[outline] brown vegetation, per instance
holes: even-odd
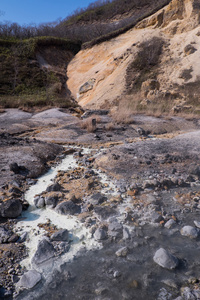
[[[91,133],[94,132],[95,132],[96,128],[96,124],[101,122],[101,117],[99,116],[94,115],[90,117],[88,117],[88,118],[81,121],[80,126],[82,129],[86,129],[87,131]]]
[[[143,82],[148,79],[156,79],[157,73],[157,68],[164,43],[164,41],[162,38],[154,37],[150,39],[143,42],[139,45],[139,49],[132,63],[128,66],[127,70],[126,79],[126,86],[127,90],[126,92],[131,94],[139,91]]]
[[[38,38],[21,41],[17,40],[11,41],[0,39],[0,106],[4,108],[15,107],[51,106],[61,106],[68,107],[73,104],[70,94],[66,87],[66,71],[65,71],[67,64],[76,52],[80,49],[80,45],[64,39],[59,39],[50,37],[52,38]],[[53,65],[51,68],[42,68],[37,55],[42,55],[42,59]],[[59,52],[59,61],[54,58]],[[47,50],[52,47],[50,55]],[[56,69],[54,66],[55,63]]]
[[[111,113],[112,118],[114,121],[115,122],[119,124],[129,124],[134,123],[134,120],[133,115],[134,111],[131,106],[131,102],[127,101],[128,100],[124,98],[119,101],[119,104],[116,110]]]

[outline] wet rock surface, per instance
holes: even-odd
[[[112,121],[108,113],[100,115],[102,120],[97,126],[95,133],[90,133],[80,127],[80,121],[75,117],[56,110],[39,115],[24,115],[19,121],[18,136],[10,135],[16,120],[8,121],[1,136],[0,147],[9,153],[17,154],[11,162],[10,155],[2,155],[4,166],[1,171],[2,175],[8,173],[6,179],[2,179],[2,187],[0,197],[0,212],[11,203],[19,204],[20,209],[6,209],[10,214],[1,214],[0,239],[0,265],[2,269],[0,273],[1,294],[9,299],[68,299],[178,299],[199,299],[199,222],[200,200],[199,163],[200,147],[198,126],[191,122],[189,127],[196,131],[182,134],[175,133],[177,129],[185,129],[182,121],[174,119],[169,126],[161,119],[138,116],[134,118],[134,124],[116,125],[109,133],[104,126]],[[47,162],[54,159],[56,155],[60,154],[63,148],[54,144],[48,144],[38,139],[43,139],[52,142],[54,138],[61,143],[72,143],[76,144],[64,150],[60,158],[68,158],[74,163],[68,166],[66,170],[58,168],[56,175],[42,191],[37,192],[37,183],[33,178],[48,169]],[[25,230],[19,226],[26,219],[25,210],[29,207],[23,194],[29,185],[36,189],[35,196],[28,210],[34,224],[43,212],[63,222],[56,226],[53,220],[42,219],[33,229]],[[164,125],[168,134],[156,136],[150,135]],[[24,267],[18,264],[25,256],[29,263]],[[36,238],[33,253],[29,249],[32,238]],[[34,131],[21,132],[24,124]],[[72,220],[79,228],[67,226]],[[35,120],[40,123],[40,130],[35,128]],[[22,217],[17,218],[17,225],[12,218],[19,216],[23,210]],[[18,295],[15,291],[19,286]],[[86,119],[94,113],[89,113]]]

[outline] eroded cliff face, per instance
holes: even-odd
[[[171,108],[182,106],[184,105],[186,109],[199,109],[195,106],[198,101],[200,77],[200,0],[173,0],[165,7],[153,15],[138,23],[136,27],[121,35],[113,39],[95,46],[93,48],[80,51],[71,62],[68,67],[67,73],[68,79],[67,84],[73,95],[83,107],[94,108],[98,108],[113,107],[122,98],[129,94],[129,97],[140,99],[141,103],[161,100],[171,101]],[[151,40],[162,39],[162,50],[155,64],[150,62],[151,56],[155,55],[154,50],[158,45],[152,46],[148,51],[148,43],[152,44]],[[137,57],[147,59],[147,64],[144,69],[135,67]],[[152,85],[152,80],[158,82]],[[146,52],[141,50],[147,47]]]

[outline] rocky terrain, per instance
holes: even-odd
[[[127,125],[115,122],[108,110],[87,110],[82,116],[65,110],[55,108],[38,113],[30,113],[9,109],[0,115],[1,125],[1,194],[0,258],[1,270],[0,276],[2,299],[91,299],[199,299],[199,230],[200,190],[199,185],[200,173],[199,160],[200,146],[199,142],[200,126],[198,118],[190,122],[177,116],[171,119],[134,115]]]
[[[72,101],[76,100],[80,106],[68,104],[60,108],[41,107],[36,109],[2,108],[0,113],[0,299],[32,300],[51,299],[105,299],[191,300],[200,299],[199,253],[200,245],[200,163],[199,78],[199,0],[172,0],[160,10],[139,22],[130,30],[111,39],[105,39],[92,47],[84,46],[81,51],[64,52],[61,41],[56,41],[59,45],[58,60],[54,49],[54,63],[52,63],[51,51],[44,47],[37,54],[37,73],[40,68],[47,74],[51,70],[58,72],[64,90]],[[62,70],[62,77],[57,68],[57,63]]]

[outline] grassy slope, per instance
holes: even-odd
[[[36,106],[57,105],[61,105],[66,107],[72,104],[70,97],[64,86],[65,80],[65,69],[67,64],[73,55],[77,53],[80,49],[80,44],[64,39],[48,37],[40,37],[26,40],[6,39],[0,39],[0,107]],[[37,55],[39,54],[50,64],[54,66],[56,65],[56,69],[54,68],[47,69],[40,66],[37,60]],[[59,52],[59,59],[56,58]]]

